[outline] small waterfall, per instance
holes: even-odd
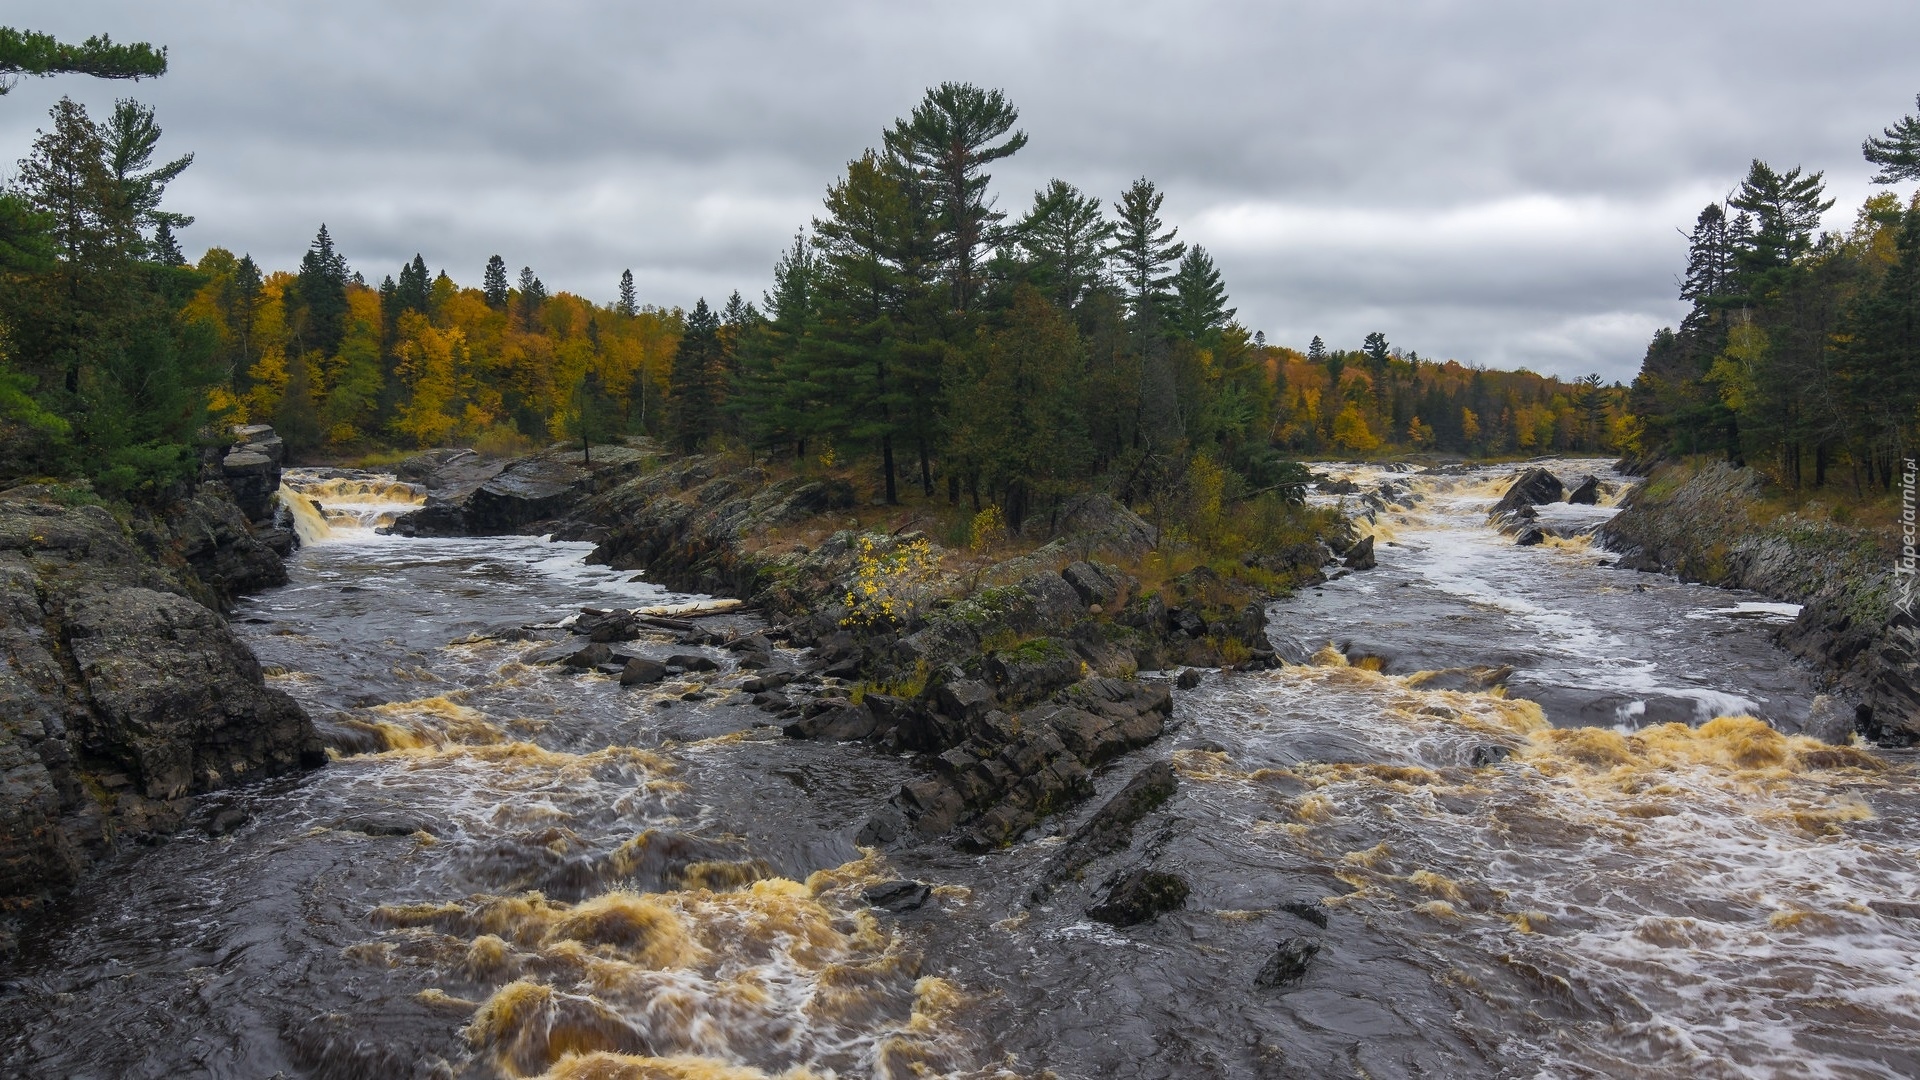
[[[322,542],[331,537],[332,529],[326,517],[313,501],[283,482],[277,492],[280,504],[288,510],[296,533],[302,545],[310,545]]]
[[[385,473],[353,476],[320,475],[304,470],[288,470],[280,489],[281,502],[289,509],[303,545],[340,538],[342,533],[360,533],[393,525],[397,517],[425,503],[425,493],[418,488]]]

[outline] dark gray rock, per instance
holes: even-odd
[[[1278,905],[1278,910],[1286,912],[1324,929],[1329,926],[1330,918],[1327,907],[1318,900],[1289,900]]]
[[[1596,476],[1588,475],[1566,496],[1566,502],[1570,504],[1597,505],[1600,494],[1600,483]]]
[[[648,685],[660,682],[666,677],[668,670],[666,665],[646,657],[633,657],[626,660],[619,678],[621,686]]]
[[[680,653],[667,656],[665,663],[668,667],[691,672],[708,672],[718,670],[720,666],[717,661],[702,654],[692,653]]]
[[[793,738],[832,741],[852,741],[871,737],[876,731],[877,721],[873,712],[863,704],[836,707],[788,724],[783,729],[784,734]]]
[[[1521,529],[1516,536],[1514,542],[1516,546],[1538,546],[1545,543],[1545,533],[1538,526],[1528,526]]]
[[[1350,570],[1369,570],[1376,567],[1375,546],[1374,538],[1370,535],[1362,538],[1350,547],[1342,563]]]
[[[1076,593],[1084,605],[1099,605],[1106,611],[1118,610],[1129,600],[1136,583],[1119,569],[1106,564],[1075,560],[1061,571],[1061,576]]]
[[[1095,859],[1127,847],[1137,822],[1174,796],[1178,780],[1169,761],[1160,761],[1148,765],[1135,774],[1128,783],[1073,833],[1049,862],[1032,894],[1034,901],[1043,900],[1058,884],[1070,878]]]
[[[923,882],[911,880],[893,880],[869,887],[863,891],[862,898],[869,906],[895,914],[917,909],[925,905],[932,897],[931,887]]]
[[[1307,975],[1312,960],[1321,949],[1320,941],[1307,937],[1292,937],[1281,942],[1256,975],[1255,984],[1267,988],[1281,988],[1296,984]]]
[[[612,661],[612,650],[606,643],[595,642],[557,658],[557,662],[564,666],[584,670],[597,668]]]
[[[1522,472],[1490,513],[1496,515],[1507,514],[1528,506],[1561,501],[1565,489],[1560,480],[1544,468],[1535,467]]]
[[[1142,867],[1123,872],[1107,883],[1099,900],[1086,910],[1090,918],[1118,927],[1132,926],[1152,921],[1162,914],[1183,907],[1190,893],[1190,885],[1180,875],[1155,871]]]

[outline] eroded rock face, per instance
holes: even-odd
[[[256,660],[211,606],[211,587],[178,571],[156,563],[104,508],[46,503],[18,490],[0,497],[0,903],[18,907],[69,884],[87,863],[119,840],[177,828],[191,795],[261,776],[319,764],[325,756],[309,719],[289,697],[265,686]]]
[[[420,510],[399,517],[392,530],[404,536],[507,535],[567,516],[586,500],[637,475],[652,455],[626,447],[605,446],[595,448],[589,463],[578,450],[556,450],[494,466],[459,452],[422,456],[404,463],[429,489],[428,503]]]

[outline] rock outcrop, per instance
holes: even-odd
[[[0,494],[0,761],[0,905],[20,908],[72,882],[87,862],[122,841],[177,828],[191,795],[325,761],[311,722],[289,697],[264,685],[260,666],[210,603],[248,576],[223,564],[217,540],[178,552],[178,570],[152,558],[137,539],[101,505],[65,505],[30,487]],[[190,499],[221,528],[243,533],[246,523],[223,488]],[[210,568],[210,581],[193,576],[201,565]]]
[[[655,457],[650,452],[622,446],[597,447],[589,462],[578,449],[558,449],[495,466],[458,451],[423,455],[402,464],[409,479],[416,479],[429,489],[427,502],[421,509],[401,516],[391,530],[402,536],[509,535],[556,522],[572,513],[582,502],[635,476]]]
[[[1068,502],[1044,529],[1050,539],[1038,549],[962,578],[929,573],[893,615],[864,620],[848,606],[861,567],[933,550],[920,534],[862,533],[838,527],[855,496],[845,481],[801,477],[773,480],[761,470],[710,457],[670,462],[583,502],[556,536],[597,543],[594,561],[646,571],[650,580],[675,588],[738,597],[762,608],[777,622],[776,635],[795,647],[809,647],[819,676],[867,683],[863,695],[797,694],[786,678],[755,678],[754,691],[793,738],[869,741],[916,756],[926,775],[906,785],[860,832],[865,843],[945,838],[969,851],[1004,846],[1043,818],[1090,795],[1093,769],[1159,738],[1172,711],[1165,682],[1134,678],[1139,671],[1274,663],[1266,631],[1266,595],[1203,566],[1148,590],[1115,563],[1151,550],[1152,527],[1111,499],[1090,496]],[[1332,551],[1318,540],[1300,545],[1301,563],[1267,552],[1274,578],[1311,581]],[[812,546],[778,538],[791,527],[822,528],[837,530]],[[603,614],[574,628],[597,637],[622,620]],[[740,645],[771,663],[771,646]]]
[[[1566,490],[1560,480],[1546,469],[1537,467],[1522,471],[1490,512],[1494,517],[1512,514],[1526,507],[1561,501]]]

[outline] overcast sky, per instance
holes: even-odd
[[[766,289],[776,254],[811,218],[828,183],[933,83],[954,79],[1005,89],[1032,141],[993,175],[1001,207],[1018,213],[1054,175],[1110,200],[1141,174],[1162,187],[1168,221],[1216,255],[1245,326],[1301,348],[1314,334],[1351,349],[1372,329],[1428,358],[1630,379],[1652,330],[1679,318],[1673,285],[1694,213],[1738,182],[1751,158],[1827,171],[1834,228],[1846,225],[1870,188],[1858,143],[1915,107],[1920,6],[1911,0],[1514,2],[900,3],[172,3],[5,3],[2,22],[76,39],[99,32],[168,46],[171,72],[159,81],[29,80],[0,100],[0,161],[19,159],[63,92],[101,112],[127,93],[157,106],[168,152],[197,154],[168,203],[200,220],[181,237],[190,257],[215,244],[290,269],[323,220],[354,267],[376,282],[413,254],[473,285],[490,253],[533,268],[549,286],[609,301],[622,268],[632,267],[643,302],[671,306]]]

